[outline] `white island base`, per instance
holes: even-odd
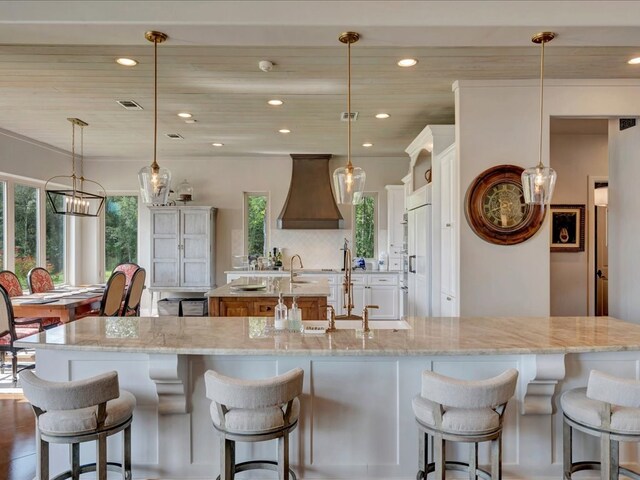
[[[559,345],[549,334],[544,352],[508,353],[524,346],[503,347],[507,353],[480,353],[476,347],[460,345],[481,341],[466,333],[464,321],[457,318],[454,332],[450,319],[411,319],[412,331],[376,331],[372,340],[358,339],[353,331],[344,331],[321,338],[297,336],[286,340],[251,338],[251,327],[241,319],[232,336],[244,332],[248,350],[234,354],[236,346],[212,345],[210,353],[198,352],[202,347],[176,349],[174,343],[180,340],[168,330],[152,327],[143,335],[145,318],[135,327],[141,343],[145,337],[155,345],[151,353],[137,344],[121,342],[118,347],[111,336],[100,343],[91,345],[83,340],[88,334],[104,335],[104,320],[85,319],[31,338],[37,349],[37,373],[45,378],[60,381],[82,378],[113,369],[118,370],[121,388],[131,391],[137,399],[133,425],[133,448],[134,478],[185,479],[214,479],[219,473],[219,442],[210,421],[209,402],[205,396],[203,373],[208,369],[243,378],[261,378],[276,375],[297,367],[304,369],[304,387],[299,424],[290,441],[292,467],[301,479],[415,479],[417,469],[418,435],[411,407],[411,398],[420,391],[421,372],[426,369],[463,379],[480,379],[496,375],[511,367],[521,371],[516,395],[509,404],[505,418],[503,461],[505,478],[562,478],[562,414],[558,413],[560,392],[586,384],[590,369],[596,368],[622,377],[637,378],[639,370],[640,327],[606,318],[608,331],[603,336],[600,326],[583,330],[584,325],[575,325],[575,345]],[[275,441],[257,445],[237,444],[237,460],[277,458]],[[598,440],[574,433],[574,460],[598,459]],[[433,328],[418,328],[418,321],[439,321],[438,330],[454,337],[453,355],[424,353],[453,342],[448,336],[435,337]],[[68,454],[63,446],[52,446],[52,473],[68,468]],[[621,462],[635,466],[639,457],[636,444],[620,444]],[[447,459],[467,461],[467,446],[447,444]],[[407,351],[395,354],[382,350],[386,341],[401,336]],[[109,442],[110,460],[119,461],[119,436]],[[82,463],[94,457],[92,444],[82,446]],[[273,473],[254,471],[239,478],[273,478]],[[489,458],[487,446],[480,446],[480,463],[487,466]],[[430,347],[418,336],[431,334]],[[487,342],[487,351],[502,348]],[[183,336],[187,329],[182,318],[180,326]],[[517,343],[515,329],[508,341]],[[626,329],[626,340],[615,336]],[[463,476],[460,472],[450,472],[453,478]],[[214,322],[230,319],[209,319],[201,321]],[[604,339],[596,347],[595,336]],[[579,347],[587,352],[571,353]]]

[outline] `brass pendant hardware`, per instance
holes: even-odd
[[[156,31],[148,31],[145,33],[145,37],[148,41],[158,43],[162,43],[168,39],[168,35],[164,33]]]
[[[360,38],[360,37],[359,33],[355,32],[345,32],[339,35],[339,41],[345,44],[349,44],[356,43]]]
[[[543,43],[547,43],[554,39],[556,37],[556,33],[552,32],[541,32],[534,35],[531,40],[534,43],[539,44]]]

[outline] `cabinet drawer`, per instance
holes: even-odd
[[[402,256],[403,254],[403,247],[401,246],[391,246],[389,254],[390,257],[395,257]]]
[[[367,282],[364,281],[366,280],[364,275],[360,274],[358,275],[354,274],[353,273],[351,278],[354,285],[363,285]]]
[[[369,278],[369,285],[386,285],[393,286],[398,285],[398,276],[394,274],[372,274]]]
[[[274,300],[267,300],[263,301],[254,301],[252,310],[254,316],[265,316],[269,317],[274,316],[275,308],[277,302]]]
[[[401,271],[402,269],[402,259],[401,257],[399,258],[390,258],[389,261],[389,270],[394,271]]]

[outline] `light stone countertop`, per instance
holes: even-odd
[[[87,317],[21,340],[15,344],[20,347],[70,350],[128,352],[158,354],[316,356],[405,356],[452,355],[541,354],[595,352],[640,351],[640,325],[625,322],[609,317],[517,317],[409,318],[410,330],[374,330],[370,338],[362,338],[362,333],[355,330],[344,330],[322,335],[286,333],[276,335],[264,333],[265,318],[185,317]]]
[[[269,298],[278,297],[281,292],[284,297],[318,297],[331,295],[328,280],[320,278],[311,282],[305,283],[290,283],[289,277],[270,277],[261,276],[259,277],[245,277],[238,279],[218,288],[211,290],[206,293],[206,297],[265,297]],[[242,285],[257,285],[260,284],[266,285],[264,289],[256,290],[242,290]]]
[[[223,272],[226,274],[240,274],[244,275],[248,274],[259,275],[289,275],[289,270],[230,270]],[[344,271],[340,269],[295,269],[295,272],[304,275],[310,274],[311,275],[318,275],[322,274],[327,275],[333,275],[337,274],[344,275]],[[402,274],[402,271],[390,270],[365,270],[357,269],[352,271],[352,275],[369,274],[393,274],[395,275]]]

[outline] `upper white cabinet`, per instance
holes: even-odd
[[[402,257],[404,249],[403,226],[403,216],[405,212],[405,189],[404,185],[385,185],[387,196],[387,249],[389,270],[402,270]]]
[[[459,311],[459,217],[458,208],[459,188],[457,158],[455,144],[443,151],[437,159],[440,167],[440,287],[441,294],[439,298],[444,299],[442,315],[447,313],[451,316],[457,316]]]
[[[215,222],[217,210],[212,207],[185,207],[151,207],[151,260],[150,287],[187,288],[211,288],[215,286]]]

